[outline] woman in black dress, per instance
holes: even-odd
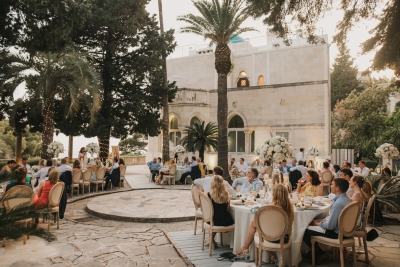
[[[233,218],[230,213],[230,199],[229,194],[224,183],[224,179],[219,175],[215,175],[212,179],[210,189],[208,196],[211,200],[214,210],[214,214],[213,218],[214,226],[228,226],[234,224]],[[211,238],[214,247],[216,247],[216,243],[214,239],[216,234],[214,231]]]

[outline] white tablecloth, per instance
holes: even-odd
[[[298,266],[298,264],[301,260],[301,247],[303,235],[310,222],[315,218],[324,218],[328,215],[329,209],[329,205],[320,208],[301,211],[295,209],[293,226],[292,231],[292,241],[291,252],[292,258],[291,260],[292,266]],[[229,243],[234,252],[240,249],[243,245],[247,237],[252,220],[254,220],[254,214],[250,214],[250,208],[240,205],[231,205],[231,212],[235,222],[235,229],[233,233],[228,233],[224,235],[224,243]],[[254,242],[250,247],[250,259],[254,260],[255,251]],[[285,263],[288,264],[288,254],[285,252]],[[264,252],[264,257],[266,257],[267,252]]]
[[[176,169],[175,178],[175,180],[178,181],[180,180],[182,174],[190,170],[187,169],[189,168],[185,168],[179,167]]]

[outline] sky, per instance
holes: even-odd
[[[179,29],[186,24],[176,20],[177,16],[190,13],[200,15],[191,0],[162,0],[163,5],[164,25],[164,30],[175,29],[175,38],[178,46],[176,50],[179,54],[179,50],[186,49],[192,45],[198,45],[209,44],[203,38],[192,34],[184,33],[180,33]],[[368,68],[375,53],[369,53],[365,55],[361,55],[361,51],[360,44],[372,36],[368,33],[378,22],[371,19],[367,21],[362,21],[353,27],[352,31],[349,34],[347,45],[350,51],[351,56],[355,59],[355,64],[361,72]],[[334,59],[338,52],[336,45],[331,43],[332,37],[336,32],[336,24],[341,20],[343,12],[334,8],[324,16],[317,25],[318,31],[328,35],[330,46],[330,64],[334,63]],[[262,19],[254,20],[253,18],[249,18],[243,23],[243,27],[251,27],[256,28],[259,32],[252,32],[241,34],[243,38],[262,38],[266,36],[267,28],[262,22]],[[97,138],[87,138],[82,137],[74,137],[74,149],[73,156],[76,157],[80,148],[91,142],[97,142]],[[151,14],[156,14],[158,20],[158,0],[151,0],[146,9]],[[60,133],[59,136],[55,136],[54,140],[62,142],[65,146],[65,153],[59,155],[60,157],[67,156],[68,137]],[[385,71],[371,73],[373,77],[380,77],[385,76],[390,78],[393,77],[393,71],[388,70]],[[118,145],[119,139],[111,138],[110,142],[110,146]]]

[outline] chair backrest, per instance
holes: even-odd
[[[176,172],[176,166],[177,168],[176,164],[169,166],[169,176],[174,176]]]
[[[90,169],[88,169],[84,171],[82,175],[83,179],[83,181],[87,182],[90,181],[91,176],[92,174],[92,170]]]
[[[125,175],[126,170],[126,166],[125,165],[121,168],[120,169],[120,177],[124,177]]]
[[[332,172],[328,171],[323,171],[325,172],[322,172],[321,176],[323,183],[328,184],[326,183],[330,184],[332,180],[333,174],[332,176]]]
[[[75,171],[72,176],[72,184],[78,184],[82,176],[82,171],[80,170],[76,171]]]
[[[205,222],[209,222],[212,228],[213,224],[213,217],[214,211],[211,200],[210,199],[207,195],[202,192],[199,191],[199,194],[200,204],[203,216],[203,221]]]
[[[235,187],[235,191],[238,192],[240,192],[240,190],[242,186],[241,184],[237,184]]]
[[[65,184],[62,182],[58,182],[58,183],[54,185],[51,189],[49,193],[48,200],[49,198],[49,207],[54,207],[59,205],[64,189]]]
[[[372,207],[376,199],[376,195],[372,195],[369,199],[368,202],[367,207],[365,211],[364,217],[364,221],[362,223],[361,231],[365,231],[368,221],[369,214]]]
[[[193,183],[191,186],[191,191],[192,199],[194,203],[196,210],[199,208],[200,208],[200,203],[199,192],[201,192],[199,188],[195,185]]]
[[[259,208],[255,214],[255,218],[254,220],[256,227],[257,231],[260,236],[260,243],[262,239],[270,241],[280,240],[281,246],[284,244],[284,237],[286,233],[289,226],[289,220],[287,215],[285,211],[281,208],[273,205],[270,205]]]
[[[360,203],[358,202],[353,202],[349,204],[341,211],[338,221],[339,231],[339,240],[341,241],[343,240],[343,236],[348,237],[352,237],[354,233],[357,224],[357,220],[359,215],[360,209]]]
[[[7,212],[18,206],[22,204],[31,204],[33,200],[34,196],[34,194],[32,188],[24,185],[17,185],[5,192],[4,199],[10,198],[9,199],[3,202]],[[17,196],[19,196],[14,198],[13,195]]]
[[[99,180],[103,180],[105,175],[106,170],[104,169],[106,168],[102,167],[97,171],[96,175],[96,179]]]
[[[272,166],[268,166],[266,170],[266,174],[268,174],[270,178],[272,178],[273,168]]]

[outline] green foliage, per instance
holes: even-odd
[[[331,79],[331,106],[332,110],[333,110],[337,102],[342,100],[346,98],[353,90],[360,91],[362,88],[358,79],[357,78],[358,68],[353,66],[354,60],[350,55],[348,49],[344,45],[341,47],[339,47],[339,55],[335,59],[331,73],[330,77]]]
[[[377,201],[383,204],[385,204],[399,211],[400,211],[400,199],[398,196],[399,192],[398,189],[400,186],[400,177],[393,177],[388,180],[380,176],[376,175],[377,176],[366,177],[371,182],[373,189],[374,193],[377,197]]]
[[[204,155],[205,149],[212,149],[216,150],[218,142],[217,136],[218,132],[218,127],[214,123],[210,122],[205,125],[204,121],[200,123],[195,123],[190,127],[186,127],[184,131],[186,135],[181,141],[181,144],[185,147],[187,151],[193,151],[191,152],[199,151],[199,156],[204,162]]]
[[[121,155],[137,155],[137,153],[134,153],[135,151],[144,149],[144,147],[148,144],[139,140],[139,138],[143,138],[144,136],[140,134],[135,133],[132,137],[127,138],[120,141],[118,145],[120,150],[122,151]]]

